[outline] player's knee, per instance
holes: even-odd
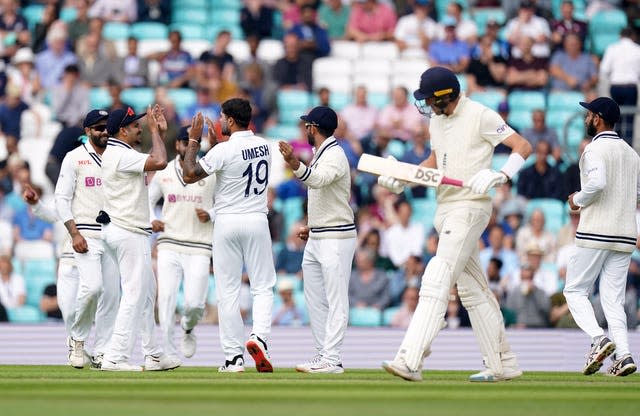
[[[436,256],[431,259],[427,265],[423,274],[419,297],[429,297],[444,301],[448,298],[452,280],[451,268],[447,262],[441,259]]]

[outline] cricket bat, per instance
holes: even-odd
[[[463,181],[444,176],[441,170],[422,167],[420,166],[367,154],[362,154],[358,163],[357,170],[381,176],[390,176],[402,181],[430,187],[437,187],[441,185],[450,185],[460,187],[464,186]]]

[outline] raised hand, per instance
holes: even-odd
[[[198,112],[192,119],[191,128],[189,131],[189,139],[195,140],[199,142],[201,139],[204,122],[203,116],[201,112]]]
[[[164,115],[164,110],[159,104],[155,104],[155,105],[152,111],[154,113],[154,117],[158,126],[160,133],[165,133],[168,129],[168,124]]]
[[[149,105],[146,112],[147,118],[147,124],[149,129],[152,134],[154,133],[158,133],[159,131],[158,122],[156,119],[156,115],[152,109],[151,105]]]
[[[22,196],[24,201],[28,203],[30,205],[34,205],[38,203],[39,198],[35,190],[28,184],[24,184],[23,187],[23,191]]]
[[[206,124],[208,132],[207,131],[208,136],[208,140],[212,147],[216,145],[219,141],[219,139],[215,130],[215,126],[213,121],[207,117],[206,116],[204,121]]]

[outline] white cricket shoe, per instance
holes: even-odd
[[[344,373],[344,369],[341,363],[336,364],[328,362],[322,359],[316,363],[310,366],[306,372],[309,373],[317,373],[336,374],[340,374]]]
[[[583,370],[583,375],[590,375],[595,373],[603,366],[603,361],[615,351],[616,347],[615,343],[605,336],[601,336],[597,341],[593,343],[587,357],[587,361]]]
[[[230,361],[226,360],[224,365],[218,368],[218,372],[226,372],[237,373],[244,372],[244,361],[242,355],[237,355]]]
[[[617,360],[614,357],[614,362],[612,366],[607,370],[607,375],[612,376],[625,376],[629,375],[633,373],[637,370],[637,367],[633,360],[632,356],[629,354],[624,354],[621,358]]]
[[[85,360],[84,341],[80,341],[69,338],[68,341],[69,348],[69,352],[68,361],[71,366],[75,368],[82,369],[85,364]]]
[[[318,354],[315,356],[310,360],[306,362],[296,365],[295,369],[299,372],[309,372],[309,369],[320,362],[322,359],[321,355]]]
[[[104,354],[100,353],[90,358],[91,363],[91,365],[90,363],[92,369],[100,369],[104,358]]]
[[[503,373],[500,375],[495,374],[492,370],[486,369],[470,376],[468,381],[475,382],[495,382],[509,380],[520,377],[523,373],[519,368],[515,368],[503,367]]]
[[[133,365],[126,362],[114,362],[107,360],[103,360],[100,369],[101,371],[122,372],[143,372],[143,367],[137,365]]]
[[[258,372],[273,372],[273,367],[271,361],[270,356],[268,352],[266,342],[256,335],[252,333],[249,339],[245,345],[247,350],[255,362],[256,368]]]
[[[144,367],[145,371],[162,371],[174,369],[178,367],[182,364],[178,358],[169,356],[165,354],[155,355],[157,356],[149,355],[145,356],[145,363]]]
[[[409,369],[404,361],[399,361],[392,360],[388,361],[383,361],[382,366],[387,372],[394,375],[402,378],[408,381],[412,381],[417,382],[422,381],[422,372]]]
[[[197,343],[196,336],[192,329],[188,330],[184,332],[181,343],[181,350],[183,354],[186,358],[191,358],[195,354],[196,350]]]

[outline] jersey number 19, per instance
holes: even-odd
[[[261,160],[256,164],[255,171],[255,183],[256,181],[258,186],[253,187],[253,192],[255,195],[259,195],[263,193],[267,188],[268,184],[269,171],[268,162],[265,160]],[[243,177],[247,176],[247,184],[245,188],[244,196],[245,198],[250,196],[254,177],[253,163],[249,163],[246,170],[243,173]],[[263,187],[260,189],[257,188],[259,186]],[[264,169],[260,168],[264,167]]]

